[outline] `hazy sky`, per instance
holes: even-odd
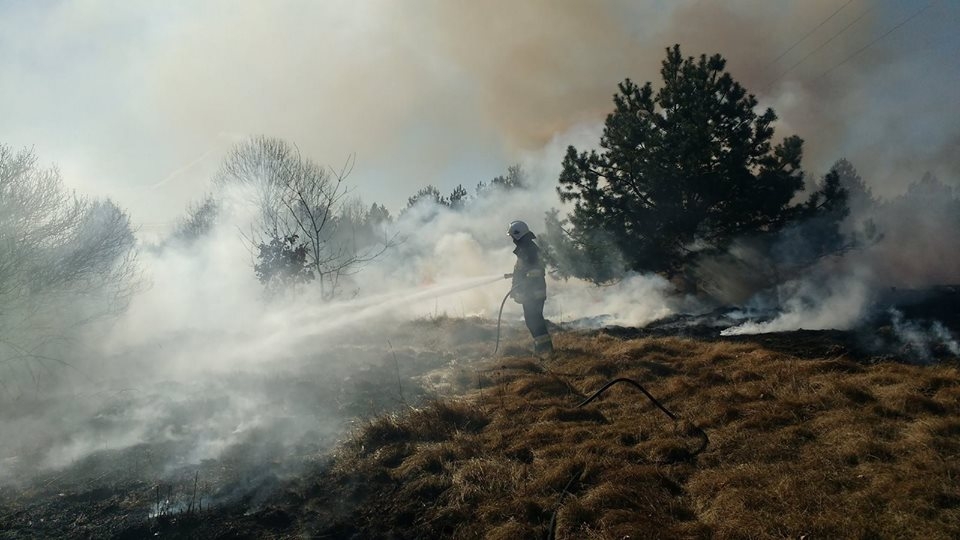
[[[807,140],[805,167],[818,175],[839,157],[848,157],[881,195],[895,195],[929,169],[956,186],[960,172],[960,1],[922,0],[586,1],[547,0],[503,1],[292,1],[52,1],[0,0],[0,142],[16,147],[32,146],[44,162],[58,164],[69,184],[84,193],[113,197],[149,229],[175,221],[187,202],[203,193],[220,159],[234,142],[252,134],[285,137],[316,161],[337,167],[355,152],[354,193],[395,210],[417,189],[430,182],[447,191],[460,182],[469,187],[503,172],[514,161],[555,160],[558,143],[595,129],[612,108],[611,97],[622,78],[657,82],[665,47],[679,42],[687,55],[722,52],[734,77],[780,114],[776,139],[795,132]],[[779,56],[822,22],[819,28],[777,61]]]

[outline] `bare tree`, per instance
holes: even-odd
[[[37,382],[34,366],[46,367],[49,362],[64,363],[62,359],[51,356],[51,343],[70,339],[84,324],[124,308],[137,283],[135,259],[135,240],[128,215],[109,200],[88,200],[65,190],[58,169],[39,167],[37,158],[31,150],[14,151],[0,143],[0,363],[6,368],[21,366]]]
[[[375,245],[358,245],[353,235],[344,230],[352,220],[341,217],[349,213],[347,179],[354,164],[352,157],[340,170],[327,170],[301,155],[296,147],[280,139],[260,136],[237,145],[224,161],[215,181],[221,187],[236,185],[249,189],[259,206],[259,222],[252,239],[257,246],[296,235],[308,247],[307,260],[311,269],[315,274],[324,298],[332,298],[338,293],[341,278],[355,273],[391,246],[391,238]]]

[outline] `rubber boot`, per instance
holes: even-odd
[[[553,346],[551,338],[549,334],[541,336],[534,337],[534,352],[539,355],[541,354],[545,355],[553,352]]]

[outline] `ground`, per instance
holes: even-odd
[[[439,318],[398,327],[388,345],[364,349],[362,368],[345,374],[275,381],[293,402],[309,401],[316,415],[337,410],[342,421],[330,430],[293,434],[300,424],[254,431],[210,460],[174,465],[159,456],[177,452],[159,442],[96,452],[68,466],[36,473],[0,490],[0,538],[38,537],[355,538],[955,538],[960,536],[960,361],[946,353],[919,365],[909,349],[875,350],[861,332],[803,331],[756,336],[720,337],[716,331],[675,319],[641,329],[554,330],[557,353],[545,359],[531,356],[522,328],[511,325],[498,357],[491,356],[496,331],[489,321]],[[664,406],[665,413],[630,382],[616,384],[587,404],[580,403],[617,377],[632,380]],[[880,322],[872,331],[881,338],[887,330]],[[341,355],[358,355],[346,343]]]

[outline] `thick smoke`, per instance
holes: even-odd
[[[874,198],[870,192],[864,190],[864,181],[855,177],[855,171],[846,167],[845,183],[850,191],[851,212],[841,228],[854,243],[852,249],[826,257],[802,276],[776,286],[776,294],[762,293],[751,299],[762,322],[748,322],[725,331],[727,335],[804,329],[851,329],[867,317],[888,309],[888,291],[922,290],[939,285],[960,284],[960,254],[947,246],[960,245],[960,198],[953,188],[928,173],[910,184],[906,192],[889,200]],[[786,249],[800,250],[799,246],[786,245]],[[770,319],[771,310],[779,313]]]
[[[4,425],[0,477],[14,477],[29,466],[54,467],[74,462],[93,452],[166,441],[188,442],[183,463],[212,459],[263,426],[284,426],[279,434],[331,433],[349,413],[315,406],[306,393],[289,393],[304,378],[352,377],[361,354],[327,355],[348,336],[377,331],[417,317],[495,315],[509,284],[493,280],[513,267],[513,254],[505,229],[511,219],[525,219],[536,232],[542,230],[544,212],[557,204],[554,188],[564,146],[595,147],[616,83],[627,77],[656,83],[664,48],[679,42],[686,54],[722,52],[733,75],[782,117],[776,137],[796,133],[807,140],[806,168],[822,172],[840,155],[851,159],[883,202],[870,213],[884,238],[823,266],[833,278],[782,283],[776,298],[785,313],[740,331],[850,327],[864,312],[873,290],[892,285],[914,286],[959,280],[955,230],[939,226],[960,212],[930,210],[929,198],[899,203],[897,197],[926,169],[938,174],[947,186],[957,185],[959,124],[943,120],[958,117],[954,40],[958,5],[938,2],[901,29],[846,60],[916,10],[908,3],[855,1],[778,62],[775,57],[836,9],[835,2],[762,3],[742,1],[719,3],[547,2],[170,3],[148,18],[141,7],[78,2],[0,7],[0,44],[2,73],[19,84],[0,87],[0,142],[37,146],[44,158],[61,163],[67,178],[88,193],[113,195],[139,219],[165,224],[208,188],[212,169],[231,143],[249,134],[269,133],[297,143],[304,154],[328,164],[357,153],[356,194],[395,210],[406,197],[430,182],[447,192],[461,182],[469,189],[519,160],[530,173],[530,188],[481,198],[460,211],[428,206],[412,207],[392,225],[400,243],[354,276],[339,301],[324,302],[310,289],[289,297],[267,298],[253,273],[251,245],[244,240],[256,210],[243,193],[217,193],[228,207],[216,227],[193,243],[142,249],[140,261],[149,287],[134,297],[122,318],[69,350],[83,359],[84,380],[64,390],[69,399],[40,413],[26,407]],[[551,280],[547,314],[553,320],[639,325],[679,309],[661,278],[634,275],[609,288]],[[508,301],[505,319],[517,323],[519,308]],[[81,429],[92,416],[102,425],[96,432]],[[836,39],[798,63],[833,35]]]
[[[305,153],[330,164],[356,152],[360,163],[355,180],[365,198],[378,197],[392,209],[425,182],[448,190],[469,176],[491,176],[577,125],[600,123],[611,108],[610,97],[623,77],[656,82],[665,47],[679,42],[687,55],[722,53],[733,75],[782,117],[777,135],[796,133],[806,140],[806,167],[821,174],[841,155],[853,160],[883,197],[899,195],[916,176],[927,169],[956,184],[958,131],[955,123],[942,120],[958,116],[954,31],[960,6],[939,1],[878,42],[871,43],[922,7],[906,2],[855,0],[802,42],[797,41],[839,7],[829,0],[786,2],[590,2],[537,0],[530,2],[318,2],[243,3],[219,1],[154,6],[148,18],[142,6],[112,6],[88,2],[6,5],[0,13],[0,48],[19,52],[0,56],[0,69],[17,84],[0,89],[1,140],[16,146],[34,144],[85,192],[113,195],[135,215],[151,224],[169,221],[189,198],[198,197],[219,157],[239,137],[266,132],[298,143]],[[62,125],[85,126],[84,137],[60,136]]]
[[[560,157],[567,144],[593,144],[598,138],[597,130],[576,127],[563,136],[555,138],[540,151],[528,153],[520,164],[526,173],[526,189],[494,191],[475,197],[462,210],[429,204],[416,206],[401,214],[395,225],[400,242],[396,248],[369,266],[358,278],[368,289],[406,287],[478,276],[511,273],[514,264],[513,245],[506,233],[507,225],[515,219],[525,220],[535,233],[543,231],[546,211],[558,205],[554,180],[559,171]],[[675,307],[666,282],[659,277],[633,275],[612,286],[597,287],[577,279],[557,280],[548,277],[548,299],[544,313],[555,322],[588,319],[604,320],[621,324],[642,324],[671,312]],[[496,317],[502,298],[509,289],[509,281],[410,306],[412,314],[442,313],[453,316],[472,315]],[[507,320],[516,319],[520,312],[516,304],[508,300],[504,315]]]
[[[342,280],[340,296],[324,300],[318,288],[307,283],[295,291],[268,293],[252,271],[257,252],[251,242],[261,215],[257,185],[225,185],[211,195],[218,208],[212,227],[189,238],[173,235],[165,242],[141,245],[139,260],[144,284],[121,315],[69,354],[82,357],[83,380],[73,382],[38,412],[17,416],[4,425],[15,436],[1,447],[8,465],[0,474],[9,480],[26,470],[56,468],[80,462],[95,452],[119,451],[151,444],[177,448],[163,468],[171,471],[219,457],[267,433],[285,445],[301,444],[306,436],[316,444],[339,431],[355,411],[341,411],[289,392],[284,386],[316,376],[354,378],[388,346],[388,336],[405,322],[476,316],[494,319],[510,284],[502,276],[514,267],[513,245],[505,231],[513,219],[526,219],[534,231],[542,231],[545,212],[556,201],[552,179],[564,144],[597,135],[589,130],[575,130],[564,140],[556,140],[541,153],[530,153],[525,163],[527,188],[511,190],[489,190],[472,198],[461,210],[423,202],[405,210],[382,232],[396,244]],[[635,275],[604,289],[576,280],[550,282],[547,316],[556,323],[639,325],[672,312],[668,283],[659,278]],[[522,329],[520,308],[509,300],[503,313],[506,326]],[[380,336],[383,343],[369,343],[367,335]],[[346,353],[343,347],[352,342],[359,348]]]
[[[754,299],[755,312],[768,317],[771,306],[776,306],[780,312],[771,319],[761,322],[749,321],[737,326],[721,331],[722,335],[736,335],[775,332],[801,329],[812,330],[835,329],[847,330],[854,327],[867,312],[871,297],[871,290],[865,277],[860,275],[841,275],[830,278],[826,277],[819,281],[809,280],[799,280],[786,283],[776,288],[776,298],[766,298],[761,295]],[[749,317],[752,310],[748,309],[744,314]]]

